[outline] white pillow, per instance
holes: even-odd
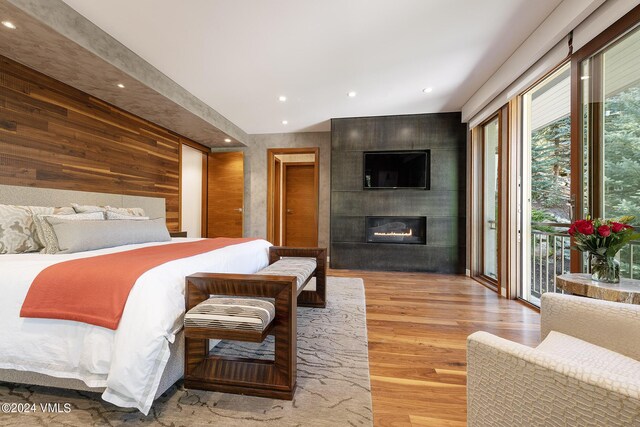
[[[88,205],[80,205],[75,203],[71,203],[72,208],[74,209],[75,213],[85,213],[104,212],[106,211],[106,207],[102,206]]]
[[[106,219],[109,220],[148,220],[151,219],[147,216],[137,216],[126,214],[122,214],[108,210],[104,213],[106,214]]]
[[[106,208],[107,212],[111,212],[123,215],[136,216],[142,217],[146,215],[144,209],[138,207],[128,208],[120,208],[116,207],[106,206]]]
[[[109,206],[82,205],[81,205],[74,203],[71,204],[76,213],[104,212],[109,211],[123,215],[136,216],[145,216],[145,211],[141,208],[121,208]]]

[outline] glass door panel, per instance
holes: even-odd
[[[571,221],[571,177],[570,64],[566,64],[527,92],[522,97],[522,117],[523,139],[521,184],[522,188],[521,213],[522,270],[523,274],[519,296],[532,303],[538,305],[541,294],[548,291],[556,291],[555,276],[570,270],[570,241],[567,231],[567,226]]]
[[[483,126],[483,229],[482,274],[488,278],[497,281],[498,277],[498,179],[499,154],[498,150],[499,144],[499,117],[497,117]]]
[[[584,191],[584,195],[589,199],[590,213],[595,217],[616,218],[626,215],[635,216],[634,225],[640,225],[640,30],[635,29],[581,63],[583,123],[583,138],[590,148],[591,158],[588,164],[591,187]],[[631,244],[619,252],[622,276],[640,278],[640,242]]]

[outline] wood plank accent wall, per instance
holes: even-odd
[[[181,136],[4,57],[0,55],[0,183],[5,184],[166,198],[167,224],[170,231],[178,231],[180,224],[180,143],[197,144]]]

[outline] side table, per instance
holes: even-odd
[[[620,283],[614,284],[595,281],[591,279],[591,275],[587,273],[571,273],[561,275],[556,277],[556,281],[558,288],[575,295],[579,295],[597,299],[634,304],[640,305],[640,280],[621,278]]]

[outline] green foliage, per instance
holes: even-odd
[[[605,143],[604,152],[604,176],[605,212],[608,217],[618,217],[624,215],[630,215],[640,218],[640,87],[631,87],[605,99],[604,136]],[[570,193],[570,117],[565,117],[533,132],[531,145],[532,171],[532,202],[536,208],[560,213],[566,211]]]
[[[531,212],[531,222],[534,223],[555,222],[556,220],[555,216],[545,211],[533,208]],[[555,232],[555,228],[551,226],[534,225],[531,226],[532,230],[551,233]]]
[[[606,113],[604,119],[605,149],[604,153],[605,191],[605,213],[610,216],[632,215],[640,219],[640,87],[631,87],[605,100]]]
[[[531,157],[532,161],[531,172],[532,203],[540,208],[553,209],[557,211],[566,211],[570,192],[570,160],[571,138],[570,117],[565,117],[532,132],[531,151]]]

